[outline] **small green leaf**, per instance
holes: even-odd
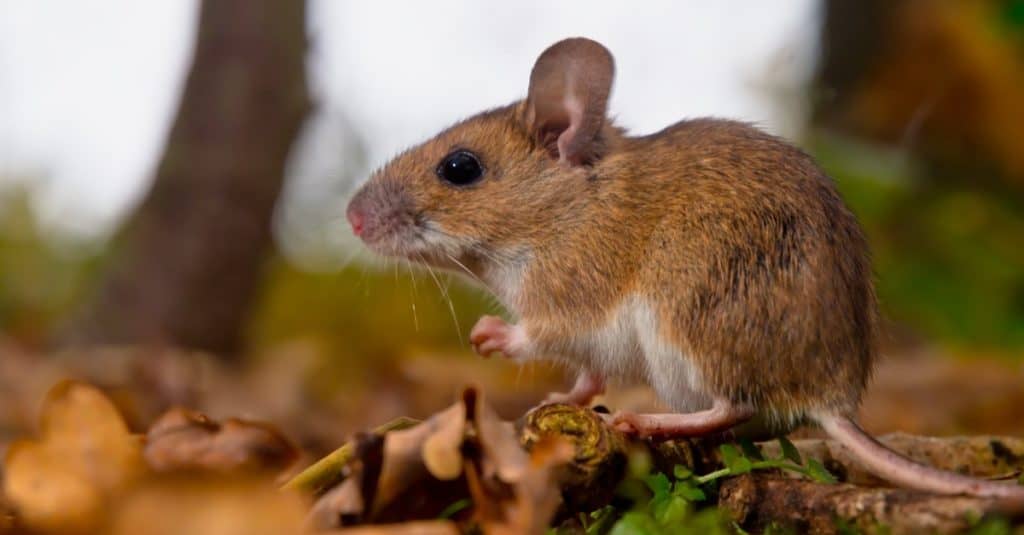
[[[658,535],[664,531],[651,516],[645,513],[634,511],[625,513],[615,524],[608,535]]]
[[[677,496],[670,496],[668,499],[658,505],[652,512],[655,519],[659,523],[664,526],[679,526],[689,514],[690,509],[687,501]]]
[[[784,458],[788,459],[793,462],[799,465],[803,464],[802,458],[798,450],[793,443],[783,436],[780,436],[778,439]]]
[[[760,447],[755,444],[748,438],[741,438],[738,442],[743,452],[748,458],[756,461],[760,461],[764,460],[763,452],[761,451]]]
[[[655,499],[666,497],[669,495],[671,488],[671,484],[667,477],[664,473],[658,472],[647,476],[644,478],[644,482],[654,495]]]
[[[678,482],[675,486],[673,492],[674,495],[679,496],[691,502],[698,502],[706,500],[706,496],[703,490],[690,482]]]
[[[819,482],[833,484],[837,482],[836,478],[815,458],[808,457],[807,462],[808,473],[812,479]]]
[[[692,470],[685,466],[676,464],[673,469],[673,476],[678,480],[684,480],[690,478],[693,474]]]
[[[740,454],[732,444],[724,444],[720,446],[720,452],[723,464],[727,467],[730,467],[740,456]]]
[[[448,506],[438,514],[438,519],[449,519],[459,512],[471,506],[472,502],[468,497],[454,502]]]
[[[731,444],[723,444],[720,448],[723,463],[730,471],[732,475],[738,475],[750,472],[752,468],[752,464],[750,460],[745,457]]]

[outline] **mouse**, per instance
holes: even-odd
[[[685,119],[650,135],[631,135],[607,114],[616,63],[606,46],[578,36],[560,41],[541,52],[530,72],[526,98],[470,116],[400,154],[371,174],[350,200],[345,213],[354,233],[375,253],[457,273],[483,286],[503,304],[512,320],[484,315],[470,331],[469,342],[480,355],[500,354],[515,361],[549,360],[573,370],[576,380],[569,392],[551,394],[546,401],[587,405],[612,381],[637,381],[649,385],[671,411],[656,415],[619,411],[609,416],[610,425],[635,436],[653,439],[713,435],[763,420],[778,435],[805,423],[818,425],[874,474],[898,486],[936,493],[1024,499],[1024,486],[975,478],[916,463],[881,444],[860,427],[855,417],[879,354],[880,317],[867,238],[834,184],[810,155],[788,142],[747,123],[717,118]]]

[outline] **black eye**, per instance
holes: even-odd
[[[464,150],[460,150],[451,153],[444,157],[436,171],[439,177],[446,181],[455,185],[468,185],[480,179],[483,173],[483,168],[479,160],[473,153]]]

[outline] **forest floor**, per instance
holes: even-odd
[[[16,439],[35,436],[36,445],[89,432],[86,427],[111,429],[110,421],[122,421],[124,436],[150,433],[137,463],[115,453],[108,462],[126,466],[114,480],[129,472],[213,471],[219,474],[255,467],[273,471],[276,486],[352,438],[352,432],[369,430],[402,415],[435,423],[393,433],[409,448],[426,451],[432,437],[445,429],[445,414],[464,413],[458,431],[449,431],[449,444],[455,435],[462,461],[479,469],[480,482],[504,470],[517,473],[505,489],[514,497],[524,493],[533,500],[493,498],[489,512],[483,502],[487,485],[481,483],[461,491],[442,484],[430,492],[451,502],[442,516],[460,521],[406,525],[394,533],[443,533],[472,524],[494,533],[534,532],[547,525],[559,500],[550,487],[557,482],[565,500],[573,495],[555,467],[568,462],[578,471],[579,460],[553,444],[544,444],[528,455],[515,448],[488,446],[478,437],[491,435],[492,445],[510,441],[511,422],[519,419],[515,441],[528,442],[522,416],[548,391],[562,387],[565,381],[556,370],[517,368],[471,358],[424,355],[402,360],[394,371],[370,383],[326,395],[315,383],[315,351],[299,342],[258,358],[239,372],[205,355],[138,349],[112,349],[39,356],[4,347],[0,366],[0,453],[7,452],[7,467],[0,475],[9,486],[14,479],[24,484],[26,462],[11,467],[13,459],[26,459],[25,445],[10,446]],[[793,483],[762,475],[734,477],[748,472],[715,444],[679,444],[666,462],[661,449],[651,448],[646,461],[634,461],[631,447],[622,449],[629,461],[616,480],[635,478],[641,490],[619,483],[616,496],[578,506],[568,518],[564,506],[558,514],[564,533],[647,533],[663,521],[674,521],[678,532],[706,532],[712,525],[727,531],[777,529],[764,520],[772,512],[772,496],[789,496],[788,514],[795,514],[792,499],[808,504],[796,528],[822,531],[862,530],[866,506],[881,499],[889,516],[898,511],[895,532],[912,532],[915,524],[899,525],[923,513],[930,523],[940,517],[930,507],[962,516],[977,513],[977,518],[955,518],[951,523],[927,524],[932,530],[1011,529],[1009,523],[977,524],[988,509],[975,502],[933,502],[917,495],[889,494],[889,490],[845,485],[842,493],[809,481]],[[862,423],[873,434],[897,432],[928,436],[974,435],[981,437],[1024,437],[1024,366],[1009,359],[974,355],[962,359],[924,346],[895,350],[880,364],[862,410]],[[316,504],[283,502],[265,495],[263,486],[236,488],[226,495],[222,485],[190,487],[193,483],[163,482],[135,499],[144,501],[162,496],[200,496],[216,487],[208,503],[218,503],[226,517],[236,516],[231,500],[266,500],[273,517],[287,525],[297,517],[303,520],[294,526],[337,527],[352,496],[328,503],[324,488],[316,488]],[[43,512],[15,513],[18,508],[0,500],[0,534],[5,529],[4,510],[9,510],[7,529],[24,528],[26,521],[39,532],[62,532],[77,522],[111,533],[113,522],[137,522],[107,511],[95,519],[86,513],[91,508],[110,509],[112,482],[101,490],[66,490],[82,482],[73,477],[61,498],[80,505],[59,504],[72,523],[46,523],[53,499],[30,498]],[[367,456],[375,451],[386,459],[395,454],[379,435],[357,435],[356,450],[346,453],[354,467],[331,468],[339,473],[362,470],[362,482],[373,465]],[[800,451],[850,482],[855,472],[813,439],[817,433],[805,430],[793,435]],[[614,409],[647,410],[658,408],[650,392],[640,388],[614,388],[600,403]],[[940,448],[967,448],[959,442],[919,442],[917,438],[895,437],[910,452],[932,448],[924,458],[951,457]],[[815,520],[822,510],[851,503],[859,503],[856,524]],[[109,401],[110,409],[74,405],[76,388],[89,389],[95,384]],[[1024,463],[1024,444],[1006,439],[1016,462],[998,466],[1004,470]],[[778,468],[776,461],[755,461],[758,454],[745,449],[739,456],[766,468]],[[38,451],[59,451],[62,457],[74,457],[70,447],[39,446]],[[69,430],[53,430],[62,419],[81,420]],[[743,525],[728,523],[738,509],[747,513]],[[508,517],[529,516],[527,524],[507,523]],[[814,474],[808,463],[788,471]],[[68,475],[46,473],[51,485]],[[489,427],[506,429],[504,438],[496,438]],[[719,473],[711,490],[706,475]],[[199,412],[166,410],[179,405]],[[468,468],[457,479],[467,486]],[[669,461],[686,467],[674,473]],[[416,518],[389,513],[392,520]],[[66,377],[85,381],[67,386]],[[131,514],[155,515],[144,508]],[[730,514],[720,515],[714,500]],[[106,447],[121,440],[99,440]],[[764,452],[778,451],[778,447],[765,445]],[[365,511],[351,518],[369,519]],[[489,448],[503,451],[499,460]],[[953,468],[974,465],[970,459]],[[590,432],[568,436],[572,441]],[[62,386],[46,397],[55,383]],[[431,475],[438,466],[427,463]],[[756,508],[748,501],[758,495]],[[169,429],[171,439],[159,437]],[[459,491],[472,496],[460,500]]]

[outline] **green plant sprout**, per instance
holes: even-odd
[[[622,494],[632,497],[635,506],[625,513],[610,505],[586,514],[580,514],[578,520],[587,535],[629,535],[711,533],[744,533],[740,527],[727,521],[725,516],[716,508],[710,506],[698,511],[697,505],[707,502],[709,492],[718,480],[759,470],[781,469],[798,473],[815,481],[829,484],[836,483],[836,478],[817,460],[809,457],[804,459],[789,439],[779,437],[781,454],[774,458],[767,458],[758,446],[745,439],[737,444],[724,444],[718,449],[724,468],[702,475],[695,474],[690,468],[680,465],[674,466],[671,476],[661,472],[649,472],[649,462],[643,472],[631,471],[634,475],[621,485]],[[642,482],[650,499],[636,499],[636,479]]]

